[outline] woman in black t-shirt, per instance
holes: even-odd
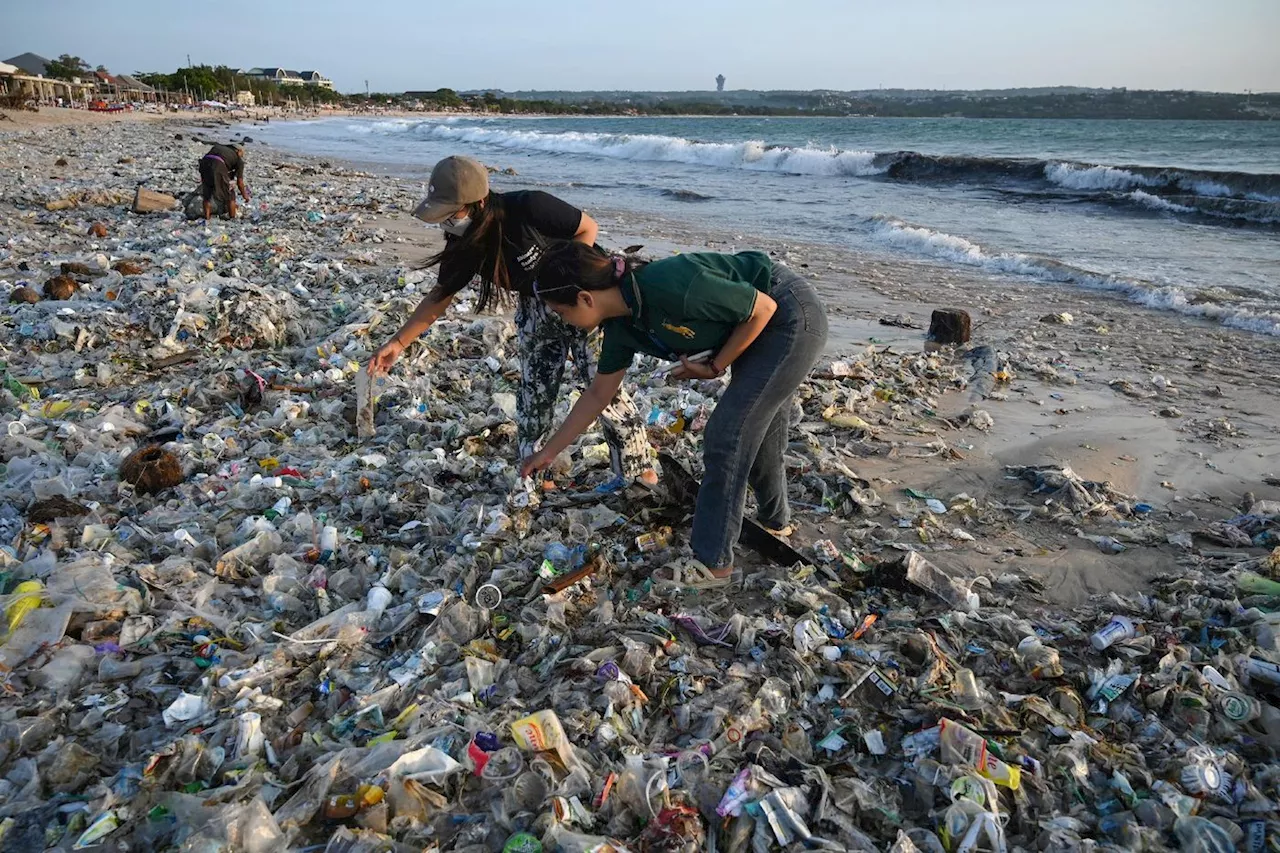
[[[476,311],[515,302],[522,375],[517,395],[518,442],[521,459],[533,453],[550,428],[567,357],[572,356],[575,371],[584,386],[591,382],[595,363],[588,349],[586,333],[562,322],[534,295],[533,284],[539,263],[550,241],[573,240],[592,245],[599,229],[591,217],[553,195],[540,191],[490,192],[486,167],[471,158],[456,156],[441,160],[432,171],[427,196],[413,214],[426,222],[438,223],[446,235],[444,249],[427,260],[426,266],[439,266],[438,284],[429,291],[403,326],[373,355],[368,368],[373,376],[387,373],[407,347],[443,315],[456,294],[478,277],[480,285]],[[623,390],[599,417],[616,478],[625,483],[634,480],[657,481],[642,418]]]

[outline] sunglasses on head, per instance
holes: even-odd
[[[535,295],[541,296],[547,293],[569,289],[577,291],[581,289],[575,284],[565,284],[548,287],[543,287],[539,281],[535,280],[533,284],[533,291]]]

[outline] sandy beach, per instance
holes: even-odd
[[[961,493],[1014,506],[1028,501],[1024,484],[1006,477],[1005,466],[1061,464],[1149,505],[1163,532],[1193,531],[1237,514],[1253,500],[1280,498],[1280,437],[1275,428],[1279,412],[1280,352],[1270,338],[1135,306],[1113,295],[1015,281],[924,263],[876,261],[826,247],[791,243],[782,235],[679,232],[631,213],[593,207],[605,245],[645,244],[647,251],[765,249],[816,282],[833,319],[829,354],[836,359],[873,348],[898,353],[919,352],[932,308],[964,308],[974,319],[973,343],[989,345],[1006,360],[1013,377],[985,401],[958,390],[939,399],[936,414],[899,433],[887,428],[879,436],[903,452],[860,454],[849,464],[886,497],[910,488],[949,499]],[[1186,550],[1161,541],[1109,555],[1060,525],[1032,518],[987,524],[977,541],[936,555],[937,562],[989,574],[1009,565],[1043,578],[1050,601],[1066,606],[1103,593],[1138,591],[1154,576],[1175,571]],[[183,148],[182,164],[198,155],[199,142],[173,143],[175,131],[217,140],[227,135],[228,125],[203,117],[133,114],[104,115],[49,110],[0,124],[0,148],[47,156],[49,172],[32,178],[73,177],[78,183],[110,183],[109,176],[78,166],[59,171],[51,163],[60,151],[85,146],[84,129],[103,128],[113,144],[142,152]],[[415,181],[363,173],[327,177],[322,163],[312,180],[325,184],[325,203],[339,209],[362,204],[361,221],[353,237],[386,267],[408,267],[437,248],[438,234],[407,215],[421,191]],[[249,185],[274,181],[278,164],[317,166],[311,159],[249,143]],[[811,514],[802,518],[803,538],[840,540],[851,532]],[[260,233],[274,228],[269,210],[256,221],[210,224],[210,234]],[[991,413],[990,430],[954,429],[949,425],[975,407]],[[948,454],[919,459],[909,449],[935,440],[946,443]],[[362,203],[359,188],[374,184],[389,193],[390,203]],[[24,228],[29,217],[6,200],[0,206],[11,227]],[[161,184],[186,185],[195,181],[175,165]],[[50,250],[69,251],[80,241],[68,235],[56,238]],[[890,318],[917,326],[913,329],[882,324]]]

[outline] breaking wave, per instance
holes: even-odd
[[[351,129],[363,134],[412,134],[435,140],[487,146],[499,149],[633,161],[684,163],[698,166],[834,178],[858,178],[911,183],[950,183],[999,188],[1015,187],[1020,191],[1058,201],[1064,196],[1121,207],[1242,224],[1280,226],[1280,175],[1142,166],[1126,166],[1037,159],[926,154],[913,151],[871,152],[832,147],[771,145],[761,140],[710,142],[666,135],[537,130],[511,127],[469,118],[452,117],[426,120],[399,119],[349,124]]]
[[[1121,294],[1137,304],[1219,322],[1226,326],[1280,337],[1280,312],[1261,310],[1215,300],[1202,293],[1088,270],[1048,258],[1017,252],[1005,252],[986,248],[963,237],[941,232],[888,217],[875,217],[868,221],[871,237],[882,244],[908,253],[981,269],[994,273],[1020,276]]]
[[[843,150],[835,148],[772,146],[757,140],[724,143],[696,141],[679,137],[645,134],[609,134],[590,132],[557,132],[449,124],[436,121],[375,123],[371,132],[415,133],[431,139],[484,145],[511,150],[521,150],[625,160],[671,162],[714,167],[821,176],[865,176],[877,174],[882,170],[874,164],[876,156],[873,152]],[[392,125],[383,130],[376,129],[383,124]]]
[[[1187,214],[1192,214],[1197,212],[1195,208],[1173,202],[1159,196],[1153,195],[1142,190],[1134,190],[1128,194],[1127,198],[1140,205],[1159,211]]]
[[[1071,163],[1051,163],[1044,166],[1045,177],[1051,182],[1069,189],[1080,190],[1103,190],[1110,189],[1123,190],[1138,186],[1150,186],[1152,182],[1147,178],[1123,169],[1098,165],[1091,166]]]

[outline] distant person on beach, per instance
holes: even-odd
[[[431,174],[427,196],[413,213],[424,222],[438,223],[445,234],[445,248],[427,260],[425,267],[439,266],[438,284],[429,291],[402,327],[375,354],[368,365],[371,375],[387,374],[406,348],[444,314],[457,293],[478,279],[477,312],[515,302],[521,370],[516,415],[520,456],[529,456],[550,429],[567,357],[571,357],[578,378],[584,386],[591,381],[593,365],[586,332],[560,322],[534,294],[534,276],[547,246],[555,240],[577,241],[586,246],[593,244],[599,227],[589,215],[556,197],[541,191],[491,192],[486,167],[471,158],[456,156],[439,161]],[[604,488],[615,488],[632,481],[656,483],[651,450],[640,415],[626,393],[619,393],[596,410],[610,454],[615,480]]]
[[[250,198],[244,179],[244,149],[242,145],[229,145],[216,144],[199,160],[204,218],[207,222],[211,217],[215,198],[226,212],[227,217],[234,219],[237,215],[237,205],[231,186],[231,176],[234,172],[238,191],[247,204]]]
[[[668,374],[675,379],[709,380],[723,376],[732,368],[731,379],[703,431],[704,478],[698,495],[690,539],[694,559],[670,565],[667,579],[696,589],[729,585],[733,570],[733,546],[740,534],[748,484],[756,494],[758,523],[778,535],[791,533],[783,453],[787,443],[792,396],[822,354],[827,338],[827,311],[811,284],[761,252],[684,254],[648,263],[611,256],[588,244],[562,243],[552,248],[544,259],[534,291],[564,322],[583,330],[603,328],[604,338],[596,376],[554,435],[521,465],[524,476],[546,468],[588,427],[621,389],[624,375],[638,352],[679,363]]]

